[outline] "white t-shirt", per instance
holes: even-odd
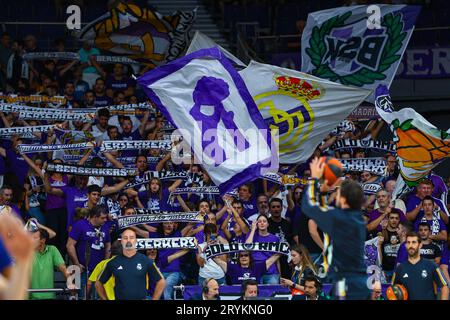
[[[212,258],[208,259],[206,259],[206,255],[203,253],[199,256],[207,261],[206,262],[204,266],[199,268],[199,276],[200,276],[204,278],[211,278],[218,279],[222,278],[226,275],[225,274],[223,270]],[[203,251],[207,244],[206,242],[199,244],[199,246],[202,250]]]
[[[88,182],[87,186],[94,185],[94,184],[99,186],[99,187],[103,188],[104,184],[104,177],[99,177],[89,176]]]

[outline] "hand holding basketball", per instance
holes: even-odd
[[[324,158],[319,158],[317,157],[313,159],[310,164],[311,178],[320,179],[322,178],[324,171]]]

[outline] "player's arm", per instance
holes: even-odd
[[[331,231],[332,227],[332,220],[331,215],[326,206],[322,206],[319,201],[320,196],[319,189],[319,184],[317,179],[312,179],[314,180],[309,180],[305,190],[301,204],[302,211],[309,217],[314,220],[321,230],[327,233]]]

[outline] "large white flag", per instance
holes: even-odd
[[[255,104],[242,79],[229,61],[218,48],[200,50],[150,71],[138,79],[138,83],[142,86],[149,97],[176,128],[193,151],[196,158],[203,165],[222,194],[244,183],[255,179],[264,174],[263,167],[269,165],[276,168],[278,164],[278,157],[276,148],[272,148],[272,140],[270,132]]]
[[[210,38],[201,32],[200,31],[196,31],[194,36],[187,50],[186,55],[199,50],[214,47],[218,47],[224,55],[234,63],[239,66],[244,67],[246,66],[246,64],[240,60],[231,53],[216,43]]]
[[[307,161],[321,141],[365,99],[372,92],[369,90],[346,86],[296,71],[252,61],[248,67],[239,72],[266,122],[271,129],[278,129],[279,139],[279,154],[281,163],[295,163]]]
[[[385,5],[381,5],[341,7],[314,12],[308,15],[307,24],[302,35],[302,66],[301,71],[326,79],[344,84],[375,90],[378,85],[390,86],[414,28],[415,21],[420,11],[420,6],[392,5]],[[374,94],[368,97],[367,101],[374,102]]]

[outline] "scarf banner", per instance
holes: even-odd
[[[51,109],[45,110],[39,111],[40,112],[35,111],[31,111],[25,110],[19,112],[19,119],[26,120],[46,120],[69,121],[75,121],[90,122],[94,121],[95,115],[94,113],[81,113],[75,112],[77,113],[70,112],[70,109],[65,110],[65,112],[55,112]]]
[[[379,151],[385,152],[396,153],[396,147],[393,143],[386,141],[382,141],[370,139],[364,140],[342,139],[343,140],[338,140],[331,146],[331,150],[352,149],[371,149]]]
[[[135,163],[136,158],[134,157],[119,157],[115,159],[125,165],[129,165],[130,164],[134,165]],[[78,155],[64,154],[63,156],[63,160],[66,161],[71,162],[75,161],[76,162],[80,160],[80,159],[84,157],[82,155]],[[147,157],[147,162],[150,163],[155,164],[153,163],[158,163],[163,157]],[[107,158],[100,156],[96,156],[90,155],[88,159],[88,160],[92,160],[95,157],[99,157],[106,162],[108,161]]]
[[[22,144],[18,145],[18,149],[21,154],[31,153],[50,152],[60,150],[76,150],[90,148],[95,146],[95,143],[91,142],[85,142],[87,143],[68,144],[64,144],[38,145],[34,145]]]
[[[278,167],[278,154],[269,130],[242,78],[218,48],[201,49],[145,74],[138,79],[138,83],[150,99],[173,125],[178,129],[198,160],[209,174],[211,179],[223,194],[247,182],[254,180]]]
[[[75,52],[32,52],[30,53],[26,53],[23,55],[23,59],[28,60],[50,60],[54,59],[61,60],[80,60],[79,54]]]
[[[207,187],[189,187],[177,188],[170,194],[173,195],[186,194],[190,193],[197,194],[202,194],[219,195],[220,193],[219,188],[216,186],[209,186]]]
[[[241,243],[219,244],[213,244],[206,247],[204,252],[207,259],[209,259],[218,255],[227,254],[242,251],[250,251],[271,252],[286,255],[290,254],[290,245],[286,242],[267,242],[265,243]]]
[[[192,213],[184,213],[178,213],[156,214],[142,214],[126,216],[122,216],[117,219],[119,228],[121,229],[126,228],[132,226],[143,224],[156,223],[170,222],[203,223],[203,217],[196,212]]]
[[[361,105],[352,111],[352,113],[347,118],[353,121],[364,121],[376,119],[380,119],[380,116],[374,106],[366,105]]]
[[[133,104],[115,105],[111,105],[97,108],[97,110],[101,109],[105,109],[109,110],[110,114],[113,115],[141,115],[146,111],[150,109],[150,114],[154,116],[159,114],[154,108],[151,103],[147,102],[142,102],[144,103]],[[145,109],[145,111],[142,111],[141,109]]]
[[[383,188],[380,184],[374,183],[365,183],[361,185],[363,186],[362,187],[363,191],[366,195],[374,195],[379,191],[383,189]]]
[[[278,184],[282,184],[281,176],[276,173],[266,173],[265,175],[261,176],[261,178],[271,182],[274,183]]]
[[[149,183],[153,178],[157,178],[162,181],[167,180],[176,180],[180,179],[182,180],[186,180],[191,183],[199,183],[203,180],[201,175],[192,173],[187,171],[178,172],[166,171],[148,171],[144,173],[143,177],[135,177],[135,180],[127,184],[123,189],[133,188],[140,185]]]
[[[292,186],[301,185],[305,185],[308,183],[308,179],[306,179],[300,178],[294,175],[284,175],[281,177],[281,181],[284,186]]]
[[[356,172],[367,171],[373,174],[378,175],[385,175],[386,171],[387,165],[386,159],[382,158],[353,158],[349,159],[338,159],[342,164],[345,171],[350,172]]]
[[[41,126],[37,126],[21,127],[1,128],[0,129],[0,137],[5,136],[21,135],[23,134],[32,136],[33,132],[46,132],[52,128],[54,128],[54,125],[43,125]]]
[[[55,96],[53,97],[37,95],[22,96],[12,95],[6,95],[0,94],[0,101],[6,102],[9,103],[19,103],[17,102],[24,103],[53,103],[59,105],[61,105],[66,104],[67,100],[64,96]]]
[[[168,151],[172,150],[172,141],[168,140],[155,140],[153,141],[149,140],[110,140],[106,141],[103,141],[100,148],[100,152],[104,152],[120,150],[138,150],[142,149],[146,150],[151,149],[160,149]]]
[[[175,238],[151,238],[137,239],[137,243],[136,247],[138,250],[157,249],[197,249],[196,241],[196,237],[177,237]]]
[[[80,60],[79,54],[75,52],[32,52],[30,53],[26,53],[23,55],[23,59],[28,60],[54,60],[52,59],[59,60]],[[95,57],[97,62],[101,64],[119,63],[132,65],[135,64],[139,65],[139,62],[133,60],[123,56],[96,55]]]
[[[372,89],[372,94],[365,100],[373,103],[375,99],[374,92],[376,87],[381,84],[390,86],[413,31],[415,23],[420,11],[420,6],[395,5],[377,4],[376,6],[360,5],[335,8],[309,13],[306,26],[302,34],[301,41],[302,71],[324,79],[361,88]]]
[[[47,171],[68,174],[86,176],[100,176],[107,177],[105,176],[114,177],[128,177],[136,175],[136,169],[132,169],[122,168],[121,169],[115,168],[104,168],[90,167],[70,165],[60,164],[48,164]]]
[[[150,68],[166,63],[177,58],[186,50],[190,37],[190,30],[196,18],[196,10],[185,12],[178,11],[168,16],[163,16],[149,7],[140,6],[122,1],[116,1],[107,12],[88,24],[80,31],[76,33],[80,41],[88,41],[93,44],[99,49],[125,56]]]

